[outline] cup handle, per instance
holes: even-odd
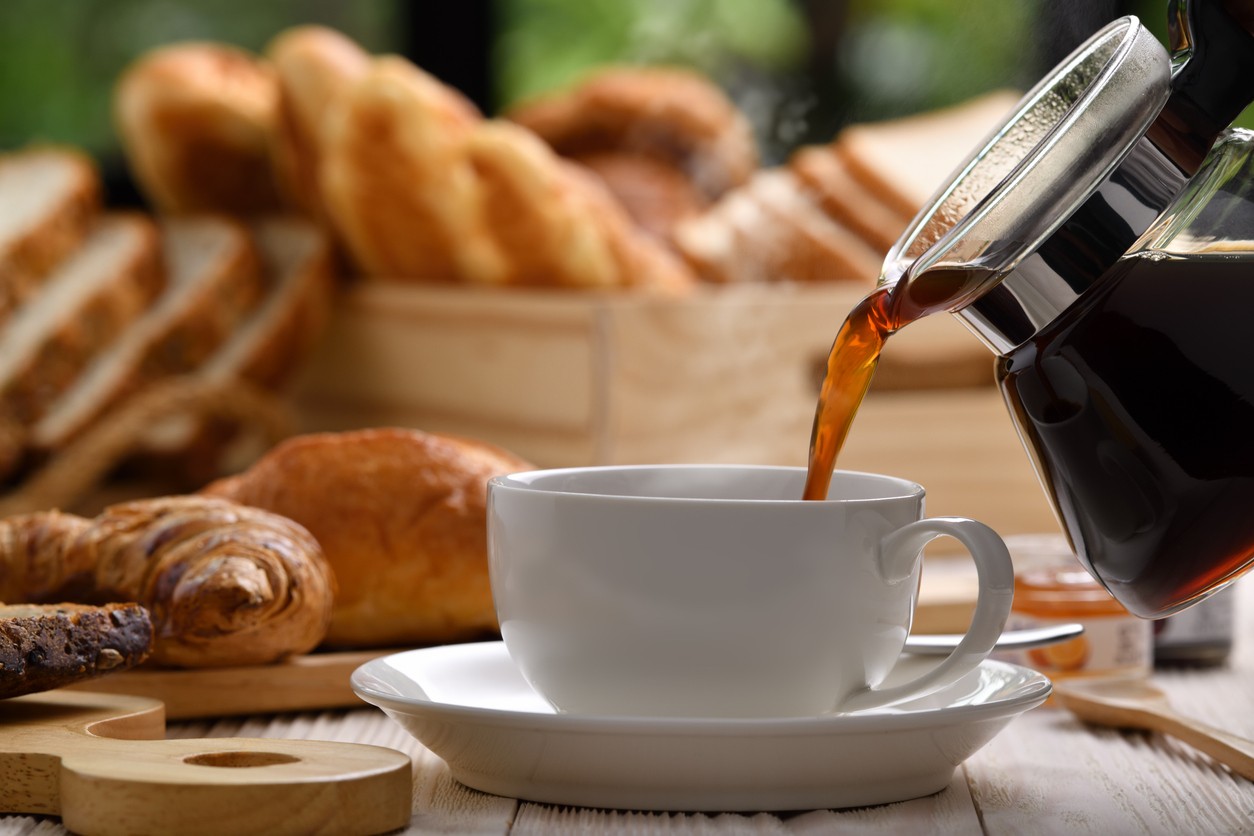
[[[956,648],[936,667],[911,681],[886,688],[866,688],[853,694],[840,704],[841,712],[877,707],[911,697],[923,696],[951,684],[977,667],[988,656],[1001,634],[1011,609],[1014,587],[1014,570],[1007,547],[998,534],[983,523],[959,517],[935,517],[912,522],[886,536],[881,543],[879,559],[881,572],[890,580],[908,578],[925,545],[938,536],[950,536],[963,544],[976,564],[979,586],[979,594],[970,626]]]

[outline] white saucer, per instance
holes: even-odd
[[[763,719],[683,719],[559,714],[525,682],[500,641],[429,648],[399,653],[368,662],[354,672],[351,686],[362,699],[379,707],[446,762],[457,781],[485,792],[553,804],[665,811],[769,811],[831,808],[886,803],[936,793],[948,785],[956,766],[984,745],[1017,715],[1044,702],[1052,689],[1048,678],[1027,668],[989,660],[957,683],[936,694],[886,708],[841,715]],[[895,675],[913,676],[936,659],[904,656]]]

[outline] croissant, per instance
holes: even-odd
[[[321,642],[328,628],[335,589],[334,577],[317,541],[303,527],[281,516],[214,497],[181,496],[132,501],[111,506],[92,520],[52,510],[0,519],[0,601],[36,603],[69,600],[85,603],[136,601],[151,613],[154,638],[152,661],[181,668],[263,664],[311,650]]]

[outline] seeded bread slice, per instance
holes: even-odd
[[[251,228],[268,284],[265,298],[230,339],[210,357],[198,373],[209,379],[240,378],[267,388],[276,388],[284,385],[322,331],[329,317],[334,284],[333,258],[330,243],[314,224],[302,219],[274,217],[256,221]]]
[[[158,379],[195,370],[224,343],[258,303],[262,290],[258,258],[247,230],[235,222],[216,217],[176,218],[161,223],[161,231],[167,278],[165,290],[124,335],[93,360],[76,382],[31,429],[30,442],[37,451],[52,452],[66,445],[121,399]]]
[[[138,604],[111,604],[100,606],[69,604],[0,605],[0,699],[44,691],[135,666],[146,659],[152,648],[153,630],[147,610]]]
[[[83,245],[54,269],[39,293],[20,306],[0,331],[0,406],[15,420],[27,425],[41,417],[56,398],[65,392],[90,361],[141,315],[164,286],[164,275],[156,226],[145,217],[134,213],[105,216],[92,229]]]
[[[852,280],[868,284],[877,276],[881,256],[860,237],[841,225],[815,205],[794,173],[785,167],[758,171],[748,183],[724,195],[707,213],[680,223],[673,236],[676,247],[707,281],[732,283]]]
[[[101,207],[101,186],[95,166],[87,156],[73,150],[48,147],[31,149],[0,155],[0,323],[4,322],[19,305],[35,293],[53,268],[80,244]]]
[[[266,296],[232,336],[189,378],[211,384],[242,380],[275,394],[284,388],[323,332],[328,319],[335,285],[332,249],[328,238],[310,221],[293,217],[272,217],[254,221],[251,230],[261,258],[266,284]],[[201,421],[190,415],[176,415],[149,426],[142,449],[131,457],[130,466],[140,473],[155,473],[166,479],[180,479],[191,489],[221,475],[224,454],[236,434],[234,427],[212,421]]]
[[[886,121],[853,125],[844,129],[831,144],[848,171],[884,204],[901,214],[912,216],[922,208],[950,174],[1011,111],[1019,99],[1018,92],[997,90],[947,108]]]

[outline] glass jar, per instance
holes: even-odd
[[[1015,598],[1007,627],[1011,629],[1033,628],[1065,623],[1081,623],[1086,630],[1083,634],[1067,641],[1036,648],[999,653],[998,658],[1038,670],[1055,680],[1084,676],[1104,676],[1145,677],[1151,672],[1153,663],[1153,624],[1131,614],[1096,581],[1077,560],[1063,536],[1008,537],[1006,541],[1016,565]]]

